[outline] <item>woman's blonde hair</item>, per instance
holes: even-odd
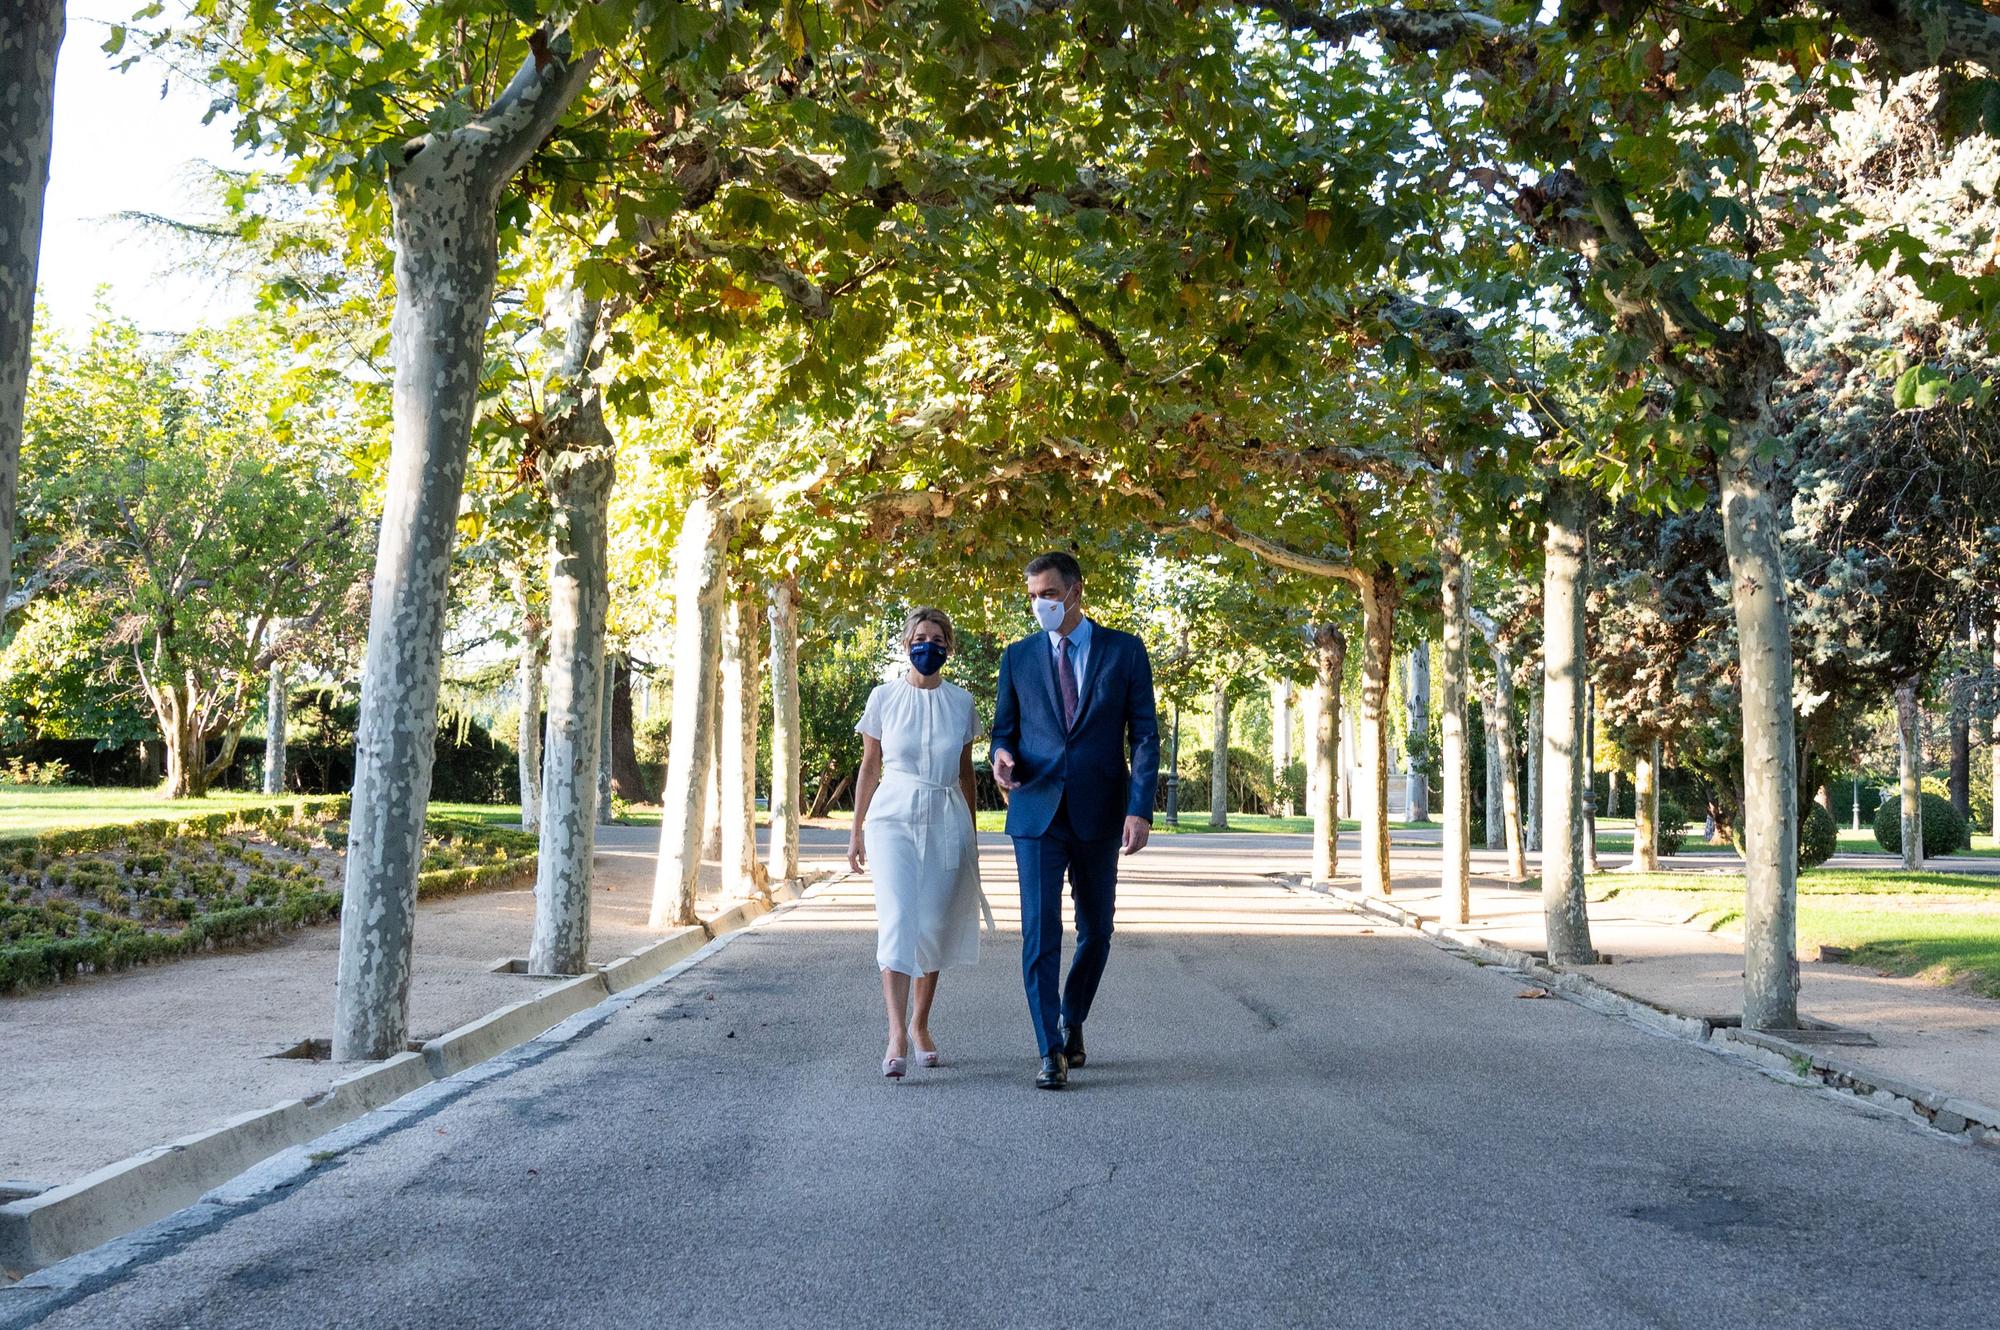
[[[910,611],[906,618],[901,639],[902,645],[909,646],[918,627],[925,623],[935,624],[942,630],[945,640],[945,646],[948,653],[956,652],[956,637],[954,627],[948,615],[940,609],[929,607],[919,607]]]

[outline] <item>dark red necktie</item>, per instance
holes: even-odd
[[[1078,707],[1078,687],[1069,654],[1070,638],[1063,637],[1058,639],[1057,662],[1057,673],[1066,729],[1073,727]]]

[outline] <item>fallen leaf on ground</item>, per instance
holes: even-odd
[[[1520,991],[1515,995],[1519,999],[1545,999],[1551,996],[1548,991],[1537,988],[1532,988]]]

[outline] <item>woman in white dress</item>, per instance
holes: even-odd
[[[942,969],[978,961],[980,892],[973,813],[975,790],[971,747],[979,729],[971,694],[941,677],[941,669],[956,644],[951,621],[941,610],[921,607],[908,614],[902,638],[911,665],[900,677],[873,689],[856,730],[865,740],[848,855],[851,869],[873,874],[879,923],[877,956],[888,1020],[884,1076],[901,1079],[913,1050],[920,1066],[936,1067],[941,1056],[927,1026]]]

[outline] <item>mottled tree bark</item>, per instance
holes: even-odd
[[[267,690],[266,739],[262,792],[273,797],[285,791],[287,755],[288,682],[283,662],[275,662],[271,665]]]
[[[1400,598],[1400,588],[1393,575],[1384,569],[1362,576],[1359,586],[1363,610],[1363,653],[1359,740],[1362,775],[1359,803],[1361,828],[1362,890],[1373,897],[1391,894],[1388,813],[1388,697],[1393,658],[1394,613]]]
[[[1796,754],[1790,624],[1781,542],[1784,514],[1772,494],[1776,464],[1764,451],[1772,436],[1763,405],[1755,422],[1735,424],[1720,468],[1724,526],[1739,647],[1744,751],[1744,795],[1742,819],[1746,881],[1744,1025],[1753,1029],[1797,1028],[1796,892],[1797,844]],[[1769,392],[1755,391],[1753,399],[1762,405]]]
[[[1335,625],[1320,624],[1311,629],[1315,674],[1310,710],[1310,768],[1313,773],[1309,804],[1313,830],[1311,875],[1313,882],[1330,882],[1338,873],[1338,842],[1340,817],[1337,802],[1338,781],[1335,772],[1341,711],[1340,696],[1347,645],[1345,637]]]
[[[546,642],[546,623],[533,601],[527,571],[521,570],[515,578],[515,594],[521,618],[521,638],[517,648],[516,691],[521,703],[517,730],[517,761],[519,776],[522,829],[533,831],[540,827],[542,797],[543,659]]]
[[[1921,733],[1915,681],[1907,680],[1898,684],[1895,690],[1897,725],[1902,866],[1907,870],[1921,869],[1926,853],[1921,816]]]
[[[599,308],[585,300],[570,326],[564,366],[565,397],[552,419],[540,462],[551,506],[548,579],[549,613],[548,723],[542,779],[543,801],[534,924],[528,958],[530,973],[570,975],[587,969],[590,937],[590,900],[596,827],[604,803],[599,783],[605,709],[605,635],[609,604],[608,505],[615,474],[615,444],[603,415],[600,391],[589,379],[599,327]]]
[[[612,753],[614,723],[613,710],[614,694],[608,683],[601,691],[599,718],[600,728],[598,762],[595,774],[598,794],[596,808],[600,825],[612,825],[614,817],[614,787]],[[607,664],[607,670],[614,669],[615,665]]]
[[[1484,732],[1486,769],[1485,774],[1485,848],[1489,850],[1502,849],[1505,844],[1505,832],[1502,815],[1501,768],[1497,733],[1492,718],[1492,710],[1489,706],[1484,709],[1482,728]]]
[[[695,900],[706,830],[707,784],[715,740],[717,690],[730,523],[714,495],[702,493],[688,507],[674,552],[675,624],[672,730],[661,829],[661,842],[650,919],[653,928],[697,923]]]
[[[1288,793],[1288,771],[1291,764],[1293,707],[1292,702],[1293,685],[1289,679],[1270,680],[1272,760],[1275,801],[1273,812],[1280,816],[1292,817],[1293,811]]]
[[[633,691],[634,672],[629,657],[622,654],[611,659],[608,670],[612,691],[611,716],[611,757],[613,790],[620,797],[631,803],[643,803],[654,797],[636,753],[635,714]]]
[[[1211,704],[1213,729],[1211,772],[1211,804],[1208,821],[1210,828],[1224,829],[1228,827],[1229,710],[1230,704],[1226,681],[1217,681],[1213,687]]]
[[[788,578],[773,584],[769,604],[771,668],[773,706],[771,810],[768,852],[769,878],[781,882],[799,878],[799,831],[801,807],[801,720],[798,672],[797,580]]]
[[[530,55],[492,107],[457,130],[429,135],[406,146],[390,181],[397,297],[391,324],[394,424],[381,523],[356,742],[356,771],[344,889],[333,1055],[338,1060],[385,1058],[404,1051],[417,884],[432,773],[447,583],[472,426],[476,416],[497,263],[499,195],[580,91],[596,58]]]
[[[1430,822],[1428,755],[1428,729],[1431,672],[1429,642],[1419,640],[1409,651],[1405,696],[1407,727],[1407,767],[1405,797],[1405,820],[1414,823]]]
[[[1554,964],[1594,963],[1584,885],[1584,825],[1582,801],[1586,737],[1583,670],[1585,624],[1582,579],[1584,497],[1577,482],[1553,476],[1547,489],[1544,592],[1544,763],[1547,779],[1542,794],[1542,887],[1548,954]]]
[[[52,142],[55,72],[66,23],[65,0],[11,0],[0,8],[0,606],[7,604],[12,588],[12,560],[17,521],[16,489],[31,352],[40,247]]]
[[[751,588],[744,587],[728,599],[725,609],[721,665],[721,761],[719,767],[722,836],[720,857],[722,888],[725,894],[769,898],[769,882],[755,849],[755,786],[759,712],[760,666],[763,654],[763,618]]]
[[[1470,921],[1470,781],[1467,724],[1466,578],[1457,526],[1448,520],[1439,540],[1439,561],[1442,586],[1441,701],[1442,796],[1441,911],[1445,922],[1462,924]]]
[[[1532,691],[1528,704],[1527,742],[1525,755],[1526,779],[1523,826],[1526,850],[1537,852],[1541,850],[1541,813],[1542,809],[1541,768],[1544,743],[1544,702],[1542,690],[1538,687]]]
[[[1495,668],[1494,700],[1491,713],[1493,741],[1491,756],[1497,759],[1499,779],[1497,804],[1501,837],[1509,856],[1509,874],[1518,880],[1527,876],[1528,827],[1532,816],[1524,802],[1519,771],[1520,757],[1515,715],[1515,690],[1511,650],[1490,618],[1477,610],[1469,610],[1470,620],[1486,640]],[[1489,828],[1489,848],[1495,848],[1493,829]],[[1539,743],[1539,733],[1531,737],[1531,743]]]
[[[1634,781],[1635,795],[1632,867],[1637,871],[1650,872],[1658,870],[1658,783],[1661,746],[1659,739],[1654,739],[1635,756]]]

